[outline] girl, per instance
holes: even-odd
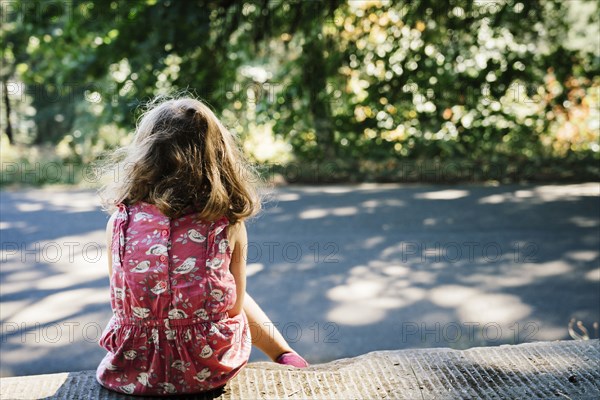
[[[118,177],[100,191],[106,210],[114,211],[107,225],[111,303],[114,314],[98,342],[108,352],[97,369],[96,378],[102,386],[121,393],[145,395],[165,395],[203,392],[223,386],[248,363],[252,343],[277,363],[301,367],[308,366],[307,362],[293,350],[246,291],[245,263],[247,247],[247,236],[244,220],[258,213],[260,205],[254,184],[257,180],[253,171],[244,161],[232,135],[203,103],[190,97],[153,102],[140,120],[132,144],[115,152]],[[251,324],[256,332],[250,333]]]

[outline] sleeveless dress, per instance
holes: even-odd
[[[131,206],[119,204],[114,226],[111,252],[113,272],[110,280],[112,317],[97,343],[108,352],[97,368],[96,379],[105,388],[121,393],[150,396],[197,393],[223,386],[247,364],[251,349],[251,340],[247,317],[243,311],[234,317],[229,317],[227,311],[234,307],[237,295],[234,277],[229,270],[231,252],[227,238],[228,221],[225,217],[212,222],[199,220],[197,213],[189,212],[179,218],[171,219],[164,215],[152,204],[141,202]]]

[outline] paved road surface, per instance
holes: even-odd
[[[248,224],[249,242],[248,289],[296,349],[314,364],[377,350],[435,347],[467,348],[478,346],[570,338],[566,327],[572,317],[582,321],[592,337],[598,337],[591,323],[600,320],[600,186],[596,183],[570,185],[450,186],[406,185],[379,185],[306,187],[292,186],[276,190],[261,216]],[[96,342],[111,314],[103,234],[107,216],[101,213],[93,190],[38,189],[0,192],[1,273],[0,278],[1,358],[0,375],[9,376],[94,369],[104,354]],[[262,361],[268,358],[254,348],[250,361]]]

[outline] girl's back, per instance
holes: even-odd
[[[97,379],[104,387],[124,393],[155,395],[199,392],[222,386],[247,363],[251,349],[250,334],[245,312],[229,317],[228,312],[236,303],[236,283],[229,269],[231,254],[228,238],[228,219],[223,217],[211,222],[200,219],[199,212],[190,209],[178,218],[169,218],[154,205],[141,201],[131,206],[120,203],[114,218],[111,254],[113,270],[110,282],[112,307],[115,314],[100,339],[100,345],[108,351],[97,371]]]
[[[244,220],[258,213],[260,204],[255,185],[257,179],[250,165],[246,163],[233,134],[226,129],[206,105],[195,99],[181,98],[152,102],[139,120],[131,143],[115,151],[106,168],[106,184],[101,191],[104,206],[113,216],[107,225],[109,270],[113,315],[99,342],[108,352],[97,369],[97,380],[102,386],[122,393],[148,395],[196,393],[225,385],[248,361],[252,345],[247,314],[243,311],[246,285],[245,262],[246,234]]]

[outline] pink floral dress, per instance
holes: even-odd
[[[113,272],[110,280],[111,304],[114,313],[99,341],[99,345],[108,351],[96,371],[96,379],[105,388],[126,394],[159,395],[198,393],[222,386],[237,374],[248,361],[251,349],[250,330],[245,312],[229,318],[227,311],[234,306],[236,299],[236,287],[234,278],[229,269],[231,254],[227,237],[228,220],[224,217],[214,222],[200,221],[196,213],[190,212],[177,219],[171,219],[162,214],[156,206],[141,202],[131,206],[119,205],[114,225],[112,248]]]

